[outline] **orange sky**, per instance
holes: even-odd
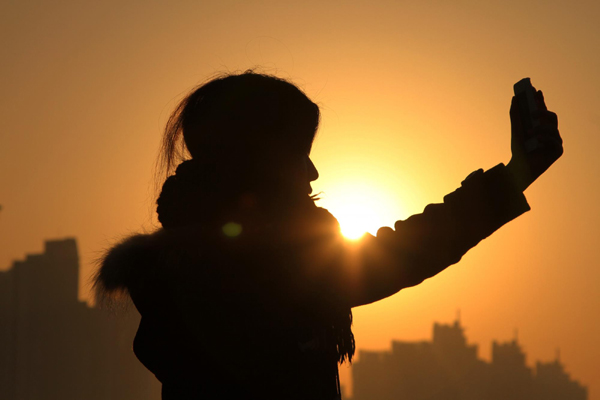
[[[379,303],[355,309],[355,332],[359,349],[386,349],[391,339],[428,339],[433,321],[452,322],[459,307],[469,340],[480,345],[480,356],[488,358],[492,339],[511,340],[517,327],[531,366],[535,360],[551,361],[558,346],[569,373],[590,387],[590,400],[600,400],[600,325],[599,268],[595,245],[600,234],[599,194],[600,104],[600,3],[555,1],[410,1],[282,1],[158,2],[127,1],[83,2],[67,0],[52,2],[5,1],[0,4],[0,200],[0,270],[27,253],[41,251],[44,239],[74,236],[79,240],[82,264],[81,299],[88,299],[86,283],[98,252],[126,233],[156,227],[153,211],[153,167],[162,128],[171,109],[186,91],[216,72],[243,70],[253,66],[297,82],[322,108],[322,125],[311,155],[321,175],[313,188],[324,193],[321,203],[344,223],[362,217],[351,210],[365,209],[370,231],[417,213],[455,188],[473,170],[508,162],[510,156],[509,107],[513,83],[527,75],[544,94],[549,108],[557,112],[565,146],[565,156],[525,193],[533,209],[473,249],[461,262],[438,276]]]

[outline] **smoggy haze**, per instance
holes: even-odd
[[[359,349],[385,349],[392,338],[411,340],[428,338],[432,320],[451,321],[459,307],[471,341],[482,344],[512,338],[516,327],[530,360],[552,360],[558,346],[568,370],[590,388],[590,400],[599,400],[600,362],[600,300],[597,289],[600,279],[597,251],[599,233],[600,111],[600,4],[590,1],[577,3],[532,1],[479,2],[313,1],[195,2],[66,2],[3,2],[0,6],[0,200],[0,269],[9,268],[13,260],[41,250],[44,239],[76,236],[81,246],[80,299],[90,299],[87,283],[95,257],[116,239],[135,230],[155,228],[153,168],[162,128],[171,109],[187,91],[216,72],[243,70],[254,66],[298,83],[322,109],[322,125],[311,155],[321,175],[312,188],[323,192],[321,204],[338,217],[343,226],[362,219],[371,232],[421,211],[429,202],[439,202],[473,170],[508,162],[510,155],[509,108],[513,83],[527,75],[544,94],[549,108],[558,113],[566,154],[525,193],[533,209],[473,249],[460,263],[418,287],[404,291],[380,303],[355,310],[355,332]],[[489,357],[488,345],[481,345],[481,357]]]

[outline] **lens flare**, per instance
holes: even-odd
[[[225,235],[232,238],[240,235],[242,231],[242,227],[240,224],[233,222],[229,222],[222,227],[222,230]]]

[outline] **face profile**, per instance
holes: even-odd
[[[290,183],[293,187],[298,187],[297,191],[302,194],[311,195],[313,190],[311,184],[311,183],[318,179],[319,175],[318,171],[316,167],[308,154],[303,154],[295,167],[293,167],[289,177]]]
[[[307,154],[307,156],[305,162],[307,178],[308,178],[309,182],[312,182],[318,179],[319,175],[318,171],[316,167],[313,162]],[[309,193],[308,191],[309,196],[312,192],[312,187],[311,187]]]

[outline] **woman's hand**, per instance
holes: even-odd
[[[562,139],[558,130],[558,120],[556,114],[548,110],[545,104],[542,92],[537,90],[536,99],[539,111],[533,116],[539,119],[540,124],[528,130],[525,129],[520,117],[517,98],[513,96],[510,110],[511,126],[511,147],[512,157],[507,167],[513,176],[519,190],[523,191],[555,162],[563,153]],[[527,151],[524,144],[532,138],[537,139],[538,144],[534,150]]]

